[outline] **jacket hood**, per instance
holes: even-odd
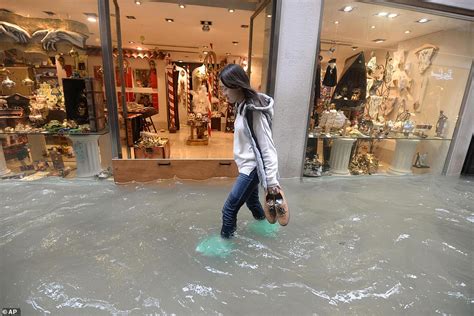
[[[274,100],[269,96],[265,94],[259,92],[259,96],[264,99],[264,105],[256,105],[252,103],[245,104],[244,111],[244,115],[247,110],[251,110],[260,111],[266,113],[270,115],[270,117],[273,117],[274,112],[273,108],[274,104]]]

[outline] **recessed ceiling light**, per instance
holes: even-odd
[[[132,41],[129,41],[130,44],[134,44],[136,42]]]
[[[233,41],[232,44],[234,45],[238,45],[239,42],[237,41]]]
[[[375,29],[376,27],[377,26],[373,25],[372,24],[371,29]]]
[[[203,46],[204,49],[208,49],[208,46],[206,45]]]
[[[179,63],[183,63],[183,60],[178,60]]]
[[[337,24],[335,25],[339,24],[339,21],[334,21],[334,24]]]
[[[273,16],[271,14],[267,14],[267,18],[271,18]]]
[[[135,16],[127,15],[126,18],[129,19],[134,20],[137,18]]]
[[[236,11],[233,9],[228,9],[228,12],[233,13]]]
[[[403,33],[408,34],[412,32],[409,30],[407,30]]]
[[[136,0],[133,2],[137,5],[141,5],[141,1],[140,0]]]
[[[388,18],[394,18],[398,16],[398,14],[394,13],[390,13],[388,16]]]
[[[174,23],[174,19],[169,18],[165,18],[166,22],[172,23],[173,21]]]
[[[208,51],[204,51],[203,54],[206,55],[208,54]]]
[[[352,47],[353,52],[354,51],[359,47],[354,47],[356,46]]]
[[[179,6],[182,10],[183,9],[186,7],[184,4],[179,4]]]
[[[98,38],[95,39],[96,42],[100,42],[100,39]]]
[[[376,43],[381,43],[387,41],[384,39],[376,39],[372,41]]]
[[[388,15],[390,13],[386,12],[380,12],[375,15],[379,16],[384,17]]]
[[[422,19],[416,21],[416,22],[421,23],[426,23],[430,21],[430,20],[426,18],[422,18]]]
[[[96,17],[92,16],[90,16],[86,19],[90,22],[97,22],[97,21]]]
[[[230,53],[226,53],[227,57],[228,56],[232,55]]]
[[[346,6],[342,8],[339,10],[345,12],[349,12],[353,11],[354,7],[350,6]]]
[[[249,25],[241,25],[241,28],[249,28]]]
[[[141,47],[137,47],[137,50],[142,51],[144,49]]]

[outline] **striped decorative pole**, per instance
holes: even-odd
[[[190,69],[189,64],[186,68],[187,76],[187,110],[188,114],[191,113],[191,87],[190,89],[191,83]]]
[[[173,74],[174,66],[169,64],[166,68],[167,81],[168,89],[168,98],[169,120],[169,132],[172,133],[176,133],[177,130],[176,125],[176,117],[175,100],[174,93]]]

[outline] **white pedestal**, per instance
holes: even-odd
[[[0,141],[0,176],[6,175],[7,174],[11,172],[10,169],[7,168],[6,162],[3,150],[3,146],[1,140]]]
[[[45,155],[47,154],[46,142],[45,137],[44,135],[38,135],[30,134],[32,135],[28,135],[28,142],[30,146],[30,152],[32,161],[40,161],[45,159]]]
[[[416,139],[396,139],[396,146],[393,159],[392,160],[391,165],[387,171],[387,173],[395,175],[405,175],[412,174],[412,166],[413,158],[415,154],[417,146],[420,140]]]
[[[350,175],[349,169],[348,169],[350,158],[351,151],[353,144],[356,140],[352,138],[337,138],[334,139],[331,151],[330,160],[329,162],[331,167],[331,172],[336,175]]]
[[[101,170],[99,151],[98,140],[101,135],[71,135],[67,136],[72,140],[75,154],[76,158],[77,168],[77,177],[91,177],[97,175]]]

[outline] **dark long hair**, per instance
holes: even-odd
[[[246,102],[254,104],[256,106],[265,106],[266,104],[264,98],[259,95],[250,85],[250,80],[243,68],[239,65],[235,64],[228,64],[220,71],[219,78],[224,86],[230,89],[242,89]]]

